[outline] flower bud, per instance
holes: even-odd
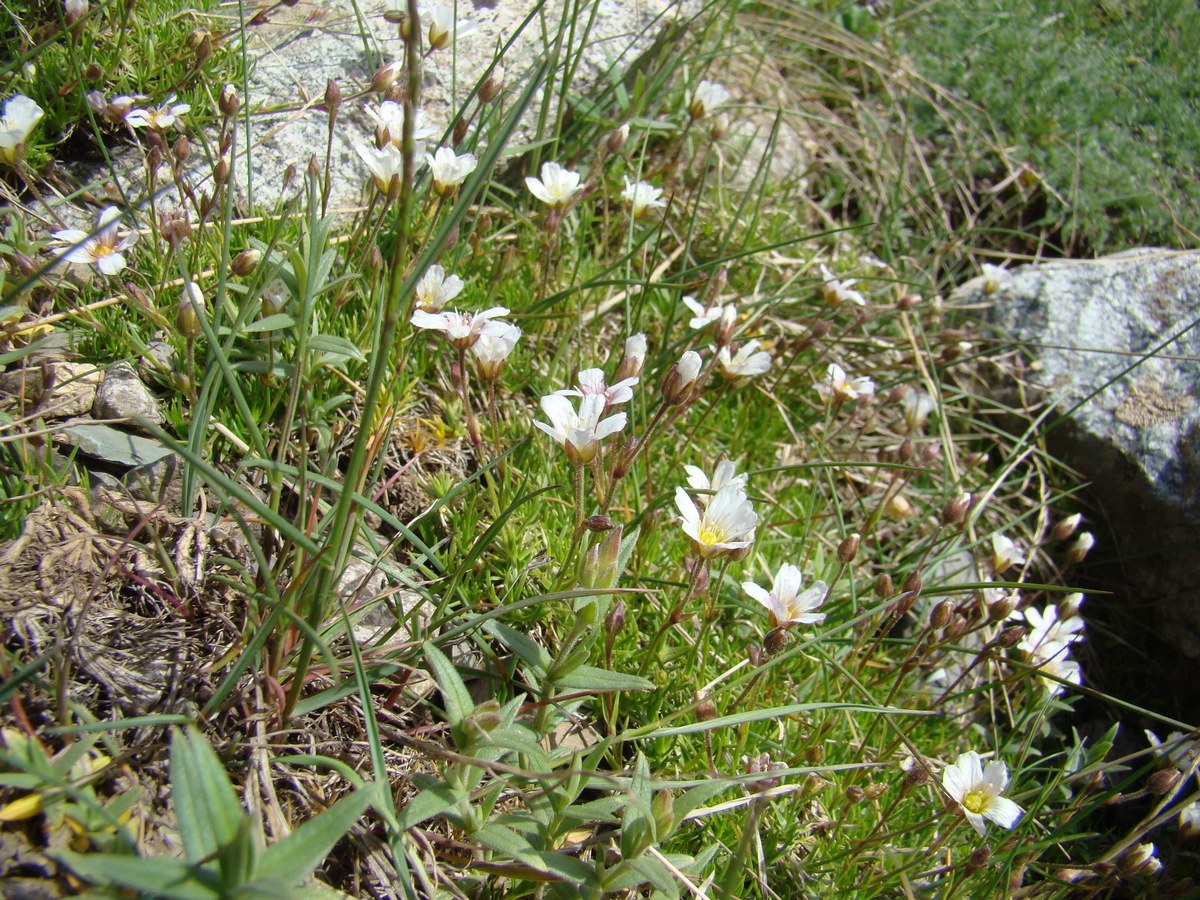
[[[823,743],[815,743],[807,747],[805,751],[805,758],[808,764],[812,766],[816,766],[822,764],[826,758],[826,751]]]
[[[614,636],[620,633],[624,626],[626,619],[626,608],[623,600],[618,600],[606,616],[604,625],[606,632],[610,635]]]
[[[618,527],[612,529],[602,541],[590,547],[585,556],[581,573],[580,582],[582,587],[607,589],[615,586],[620,574],[618,567],[622,534],[622,529]]]
[[[714,703],[709,699],[705,698],[696,705],[695,711],[696,719],[702,722],[711,720],[717,716],[717,710]]]
[[[189,282],[184,286],[183,297],[178,307],[176,318],[176,328],[180,335],[188,339],[193,339],[203,331],[198,318],[205,314],[205,301],[202,293],[196,282]]]
[[[192,229],[189,215],[186,209],[182,207],[176,207],[163,212],[160,217],[159,224],[160,234],[172,248],[178,248],[192,233]]]
[[[587,518],[584,522],[585,527],[591,532],[600,533],[608,531],[614,527],[614,523],[611,517],[606,515],[595,515]]]
[[[338,85],[334,79],[330,78],[327,82],[324,97],[324,105],[328,115],[330,123],[332,124],[342,103],[342,94]]]
[[[65,0],[64,7],[65,20],[68,27],[75,25],[78,22],[87,14],[89,7],[88,0]]]
[[[948,640],[953,640],[959,637],[966,632],[968,625],[967,619],[962,614],[955,614],[945,628],[944,635]]]
[[[880,599],[885,599],[895,595],[895,590],[893,580],[891,576],[887,573],[882,573],[876,578],[874,586],[874,593]]]
[[[626,476],[636,458],[640,445],[637,437],[630,437],[623,443],[614,459],[612,474],[614,480],[620,480]]]
[[[849,804],[858,804],[865,798],[865,791],[857,785],[851,785],[846,789],[845,794],[846,799]]]
[[[922,590],[923,585],[920,570],[918,569],[911,572],[906,578],[902,588],[903,592],[915,595],[919,595]]]
[[[669,406],[680,406],[686,404],[690,399],[702,365],[702,360],[698,353],[689,350],[684,352],[679,361],[674,364],[663,383],[662,390],[662,396],[665,403]]]
[[[1081,521],[1081,514],[1077,513],[1059,520],[1053,527],[1051,531],[1051,537],[1057,541],[1065,541],[1074,535]]]
[[[1149,778],[1147,786],[1152,794],[1160,796],[1165,794],[1172,790],[1181,778],[1181,772],[1175,768],[1168,768],[1155,771]]]
[[[624,354],[618,370],[613,379],[613,384],[627,378],[640,376],[643,369],[647,350],[647,341],[644,333],[637,333],[628,338],[625,343]]]
[[[213,171],[213,180],[216,185],[220,186],[227,183],[230,172],[230,163],[228,157],[223,155],[219,159]]]
[[[503,90],[506,74],[503,67],[497,65],[493,67],[491,74],[485,80],[481,86],[479,92],[480,100],[484,103],[490,103],[494,101]]]
[[[852,533],[840,543],[837,551],[837,555],[840,562],[848,564],[854,560],[857,555],[860,546],[861,536],[857,533]]]
[[[934,607],[930,615],[929,623],[931,628],[936,629],[944,628],[949,623],[953,610],[953,605],[951,601],[947,600],[943,600]]]
[[[262,254],[258,249],[250,248],[240,252],[235,256],[231,262],[231,270],[234,275],[241,277],[247,276],[253,272],[261,260]]]
[[[898,459],[902,462],[906,462],[913,457],[915,450],[915,445],[911,439],[905,438],[902,442],[897,452]]]
[[[996,645],[1005,649],[1011,648],[1020,642],[1028,632],[1027,628],[1018,625],[1004,629],[995,640]]]
[[[1089,532],[1086,531],[1079,534],[1067,550],[1067,558],[1072,563],[1078,563],[1083,561],[1094,546],[1095,542],[1094,536]]]
[[[942,521],[946,526],[959,525],[964,522],[972,504],[972,494],[964,492],[958,495],[947,503],[942,512]]]
[[[612,154],[618,153],[622,150],[626,143],[630,132],[630,126],[627,121],[619,128],[610,133],[608,136],[606,144],[608,152]]]
[[[762,665],[764,657],[762,648],[758,644],[750,643],[746,647],[748,661],[751,666],[756,668]]]
[[[105,74],[105,69],[99,64],[93,62],[84,68],[83,72],[83,76],[86,81],[93,82],[103,81]]]
[[[148,297],[142,289],[132,282],[126,281],[124,286],[131,299],[140,309],[150,311],[153,307]]]
[[[385,92],[395,83],[401,63],[397,62],[392,62],[381,67],[374,73],[370,85],[371,90],[375,92]]]
[[[1000,597],[988,605],[987,609],[989,620],[996,622],[1005,621],[1012,613],[1015,608],[1017,598],[1014,592],[1006,591],[1001,590]]]
[[[910,388],[906,385],[901,384],[894,387],[889,390],[886,395],[886,402],[890,404],[900,403],[907,397],[910,392]]]
[[[915,309],[919,306],[923,299],[922,295],[915,293],[909,293],[901,296],[897,304],[899,311],[911,311]]]
[[[239,105],[239,97],[236,89],[234,85],[230,83],[223,87],[218,103],[219,109],[226,118],[232,118],[236,115]]]
[[[1067,595],[1058,601],[1057,606],[1058,618],[1063,621],[1079,615],[1081,605],[1085,598],[1083,594],[1078,592],[1074,592]]]
[[[1155,855],[1155,848],[1153,843],[1141,843],[1132,848],[1123,855],[1118,862],[1121,872],[1127,876],[1141,875],[1146,876],[1155,876],[1162,870],[1162,865]]]
[[[668,837],[674,829],[676,819],[674,807],[674,792],[668,788],[662,788],[654,794],[651,804],[651,815],[655,824],[656,839],[661,842]]]
[[[190,154],[190,145],[186,135],[180,135],[175,142],[172,148],[172,152],[177,162],[181,163],[187,160]]]
[[[990,849],[986,846],[982,846],[974,849],[970,855],[964,867],[964,875],[970,875],[980,871],[988,866],[990,858]]]

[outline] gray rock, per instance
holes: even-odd
[[[107,369],[96,395],[92,412],[94,418],[124,420],[136,425],[140,419],[153,424],[162,424],[163,418],[157,399],[141,381],[129,363],[119,362]]]
[[[36,410],[40,415],[50,418],[69,418],[88,415],[91,411],[101,378],[101,371],[93,364],[67,362],[60,360],[47,360],[41,365],[25,367],[0,374],[0,393],[14,397],[23,415]],[[50,396],[45,396],[48,387]]]
[[[271,206],[282,197],[282,175],[290,164],[302,174],[313,154],[323,166],[330,131],[322,100],[328,78],[336,81],[345,97],[368,88],[377,67],[403,58],[398,26],[384,21],[385,3],[360,7],[371,45],[378,48],[379,59],[367,59],[353,1],[333,0],[325,3],[274,8],[269,24],[257,26],[248,34],[247,49],[254,63],[248,92],[253,109],[264,111],[252,116],[253,166],[248,169],[242,159],[233,168],[233,181],[243,201],[252,196],[254,206]],[[538,4],[533,0],[505,0],[495,3],[458,2],[459,15],[476,25],[474,33],[458,38],[456,52],[446,49],[425,58],[422,102],[432,123],[447,127],[454,112],[469,99],[471,90],[492,61],[496,47],[515,37],[503,64],[507,73],[505,99],[521,91],[538,60],[548,52],[537,16],[518,34],[522,22]],[[670,21],[695,15],[705,4],[700,0],[597,0],[581,5],[580,23],[592,23],[589,33],[582,26],[574,32],[577,54],[563,47],[559,64],[578,60],[572,89],[583,93],[613,66],[622,70],[647,50]],[[374,127],[361,100],[345,100],[332,136],[329,209],[352,207],[361,201],[368,174],[354,147],[371,140]],[[509,145],[525,144],[533,137],[543,97],[538,96]],[[543,8],[553,41],[565,4],[548,3]],[[299,177],[289,189],[293,195],[303,187]],[[556,92],[548,101],[557,106]]]
[[[1066,419],[1049,433],[1051,449],[1090,480],[1110,522],[1117,553],[1140,597],[1153,603],[1158,631],[1183,653],[1200,659],[1200,602],[1194,590],[1200,571],[1200,410],[1195,399],[1200,395],[1200,329],[1193,328],[1200,316],[1200,251],[1138,250],[1090,261],[1060,262],[1016,268],[994,296],[993,325],[1003,335],[1018,339],[1031,359],[1027,379],[1044,390]],[[978,291],[982,280],[976,279],[961,290]]]
[[[57,429],[53,436],[61,442],[76,448],[82,454],[113,465],[132,468],[154,462],[172,454],[171,450],[159,442],[148,438],[128,433],[108,425],[74,422]]]
[[[170,454],[154,461],[131,469],[121,481],[133,499],[151,502],[161,506],[172,514],[180,514],[183,483],[183,461],[176,454]]]

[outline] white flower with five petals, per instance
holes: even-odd
[[[504,307],[495,307],[476,313],[466,313],[458,311],[446,311],[434,313],[419,309],[413,312],[411,322],[414,327],[430,330],[442,331],[455,348],[465,350],[471,347],[483,333],[496,334],[502,333],[510,326],[506,323],[495,321],[498,317],[509,314],[509,310]]]
[[[769,592],[754,582],[742,583],[743,590],[768,610],[772,628],[797,624],[816,624],[825,620],[827,614],[815,612],[824,602],[828,587],[823,581],[816,581],[807,590],[802,591],[803,577],[799,567],[786,563],[781,565],[774,578],[772,588]]]
[[[541,179],[531,176],[526,176],[526,184],[531,193],[540,201],[556,209],[563,209],[581,189],[581,177],[578,172],[566,169],[556,162],[548,161],[541,166]]]
[[[45,113],[33,99],[21,94],[15,94],[4,103],[3,115],[0,119],[0,160],[10,165],[15,163],[29,136]]]
[[[722,375],[728,380],[738,381],[766,373],[771,368],[772,358],[769,352],[759,349],[760,343],[756,340],[751,340],[738,349],[737,353],[731,353],[729,346],[721,346],[717,354],[717,365]]]
[[[1023,811],[1016,803],[1002,796],[1009,783],[1007,767],[999,760],[988,761],[985,769],[978,753],[973,750],[959,755],[955,763],[946,767],[942,776],[942,783],[947,793],[962,809],[968,821],[979,835],[984,836],[986,829],[985,819],[991,821],[1002,827],[1011,829],[1016,823]]]
[[[462,291],[464,283],[457,275],[447,274],[442,265],[434,264],[425,271],[415,286],[414,301],[418,308],[433,313],[440,312],[446,304]]]
[[[605,400],[601,394],[590,394],[582,397],[577,411],[569,399],[559,392],[542,397],[540,405],[550,424],[535,420],[534,425],[552,438],[562,446],[572,464],[579,466],[589,463],[598,455],[602,440],[625,428],[627,418],[624,411],[604,418]]]
[[[433,154],[426,153],[426,161],[430,168],[435,192],[441,195],[452,193],[477,167],[477,158],[471,153],[457,154],[449,147],[441,147]]]
[[[70,263],[93,265],[104,275],[113,275],[118,273],[127,265],[123,252],[137,240],[137,232],[119,232],[117,222],[121,214],[117,208],[109,206],[101,211],[98,221],[98,230],[91,234],[79,229],[66,229],[53,232],[52,237],[58,242],[69,247],[60,257]]]
[[[702,558],[707,559],[725,555],[749,546],[753,543],[758,516],[740,485],[728,484],[718,491],[704,507],[699,507],[682,486],[676,489],[676,506],[681,516],[680,521],[685,533],[691,540],[695,551]]]
[[[732,485],[744,489],[749,477],[746,473],[736,474],[736,463],[728,459],[722,459],[716,466],[711,478],[699,467],[685,464],[684,468],[688,475],[688,485],[697,492],[695,499],[703,506],[707,506],[711,496],[727,485]]]

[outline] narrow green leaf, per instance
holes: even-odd
[[[276,313],[257,320],[243,327],[240,331],[244,334],[283,330],[295,326],[296,320],[292,316],[285,313]]]
[[[185,733],[173,728],[170,761],[171,795],[187,860],[196,863],[211,858],[237,837],[244,814],[224,767],[204,737],[194,728]]]
[[[858,704],[834,703],[803,703],[755,710],[674,727],[635,729],[622,736],[623,741],[645,737],[657,738],[699,733],[760,721],[775,719],[820,710],[837,710],[885,715],[926,716],[939,715],[937,711],[910,710],[896,707],[881,707]]]
[[[452,728],[457,727],[474,708],[470,695],[455,666],[433,643],[427,643],[423,649],[432,673],[443,695],[446,717]]]
[[[332,848],[368,808],[374,804],[379,787],[375,782],[349,794],[320,814],[304,823],[285,839],[269,848],[263,853],[256,871],[256,878],[275,878],[290,886],[305,880],[326,857]]]
[[[548,652],[532,639],[497,621],[489,621],[484,624],[484,629],[512,652],[529,665],[540,675],[544,675],[553,662]]]
[[[348,340],[340,336],[324,334],[312,335],[309,341],[309,347],[312,351],[327,354],[337,357],[366,361],[366,357],[360,348]]]
[[[398,813],[398,829],[403,831],[437,815],[454,806],[459,801],[459,795],[444,782],[440,782],[423,790],[412,798]]]
[[[655,686],[653,682],[643,677],[631,674],[615,672],[588,665],[582,665],[557,681],[558,688],[579,691],[601,692],[653,690]]]
[[[511,829],[489,823],[475,832],[472,837],[489,848],[538,871],[546,871],[545,865],[539,856],[537,851],[524,836]]]
[[[125,887],[154,896],[183,900],[210,900],[226,896],[216,872],[210,868],[190,865],[184,861],[167,857],[142,857],[101,854],[79,854],[65,850],[50,850],[47,854],[69,868],[83,880],[99,885]]]

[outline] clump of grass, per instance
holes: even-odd
[[[369,101],[390,126],[361,137],[366,203],[343,220],[324,210],[325,171],[302,174],[302,198],[260,219],[236,221],[220,165],[237,157],[237,89],[214,90],[212,193],[184,199],[191,216],[151,206],[124,219],[142,233],[122,272],[75,284],[43,279],[69,248],[37,237],[8,259],[19,299],[41,292],[17,317],[21,334],[50,327],[85,332],[89,356],[142,358],[155,338],[168,343],[175,362],[152,368],[168,414],[156,435],[185,461],[178,509],[116,504],[117,521],[47,478],[44,435],[56,429],[35,407],[11,412],[4,433],[22,477],[57,496],[4,551],[0,598],[13,623],[0,663],[13,732],[4,738],[1,816],[31,825],[61,796],[96,816],[63,863],[89,882],[169,894],[183,864],[164,858],[139,871],[120,856],[149,856],[153,830],[184,835],[188,875],[215,893],[306,872],[345,834],[317,876],[355,894],[606,896],[638,891],[735,897],[934,892],[988,896],[1024,889],[1109,890],[1146,885],[1162,865],[1147,844],[1198,800],[1187,729],[1111,759],[1118,728],[1085,739],[1070,727],[1070,708],[1087,683],[1083,598],[1069,589],[1079,522],[1030,421],[1016,436],[995,431],[977,381],[988,361],[935,298],[950,251],[913,241],[898,223],[929,223],[938,205],[910,147],[896,147],[897,185],[880,201],[881,168],[859,175],[852,159],[869,147],[829,106],[805,109],[818,133],[841,134],[844,155],[804,180],[734,182],[748,153],[731,126],[788,91],[787,78],[739,53],[788,9],[738,22],[721,3],[648,57],[629,81],[614,76],[577,117],[562,89],[541,109],[524,179],[498,168],[516,123],[554,72],[572,71],[578,50],[562,41],[523,75],[477,83],[455,140],[418,149],[423,71],[449,63],[452,12],[406,5],[401,87]],[[156,705],[135,707],[126,670],[83,665],[77,646],[47,639],[59,628],[103,647],[87,614],[94,609],[171,624],[180,655],[199,643],[214,651]],[[80,602],[52,604],[38,559],[49,553],[82,585]],[[889,207],[891,230],[860,230],[887,251],[867,254],[844,218]],[[167,805],[164,728],[203,725],[220,756],[195,732],[174,734]],[[1124,829],[1100,830],[1102,811],[1121,800],[1138,814]],[[140,794],[136,829],[113,812],[116,795]],[[822,52],[865,64],[867,49],[849,39]],[[842,180],[836,196],[813,202],[808,187]],[[778,148],[784,116],[771,115],[765,149]],[[108,764],[71,769],[103,742]],[[848,92],[843,99],[868,122],[870,105]],[[188,769],[214,786],[208,801]]]

